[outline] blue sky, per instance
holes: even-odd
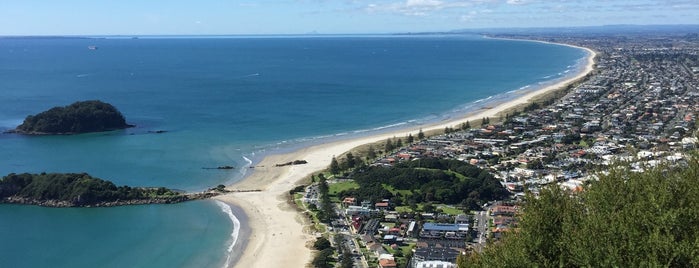
[[[693,0],[516,0],[255,0],[110,0],[0,0],[0,35],[89,35],[188,34],[300,34],[314,32],[326,34],[337,33],[375,33],[441,31],[460,29],[492,27],[530,27],[589,26],[613,24],[699,24],[699,0]]]

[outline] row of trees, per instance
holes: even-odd
[[[348,152],[345,156],[344,161],[339,161],[337,158],[333,157],[329,170],[333,174],[338,174],[342,171],[351,169],[357,167],[362,163],[360,158],[355,157],[352,152]],[[403,147],[405,145],[403,138],[387,138],[384,144],[383,151],[387,153]],[[463,122],[458,130],[449,126],[444,129],[444,133],[447,134],[456,132],[460,130],[466,130],[471,129],[470,121]],[[417,138],[413,137],[410,132],[405,138],[406,144],[412,144],[416,139],[421,140],[425,139],[425,135],[421,128],[417,134]],[[370,161],[377,158],[377,152],[373,145],[369,145],[365,157],[367,161]],[[491,120],[487,117],[485,117],[480,121],[484,124],[488,124]]]
[[[84,173],[54,173],[28,174],[30,173],[16,174],[12,173],[4,177],[0,181],[0,198],[12,197],[13,196],[39,201],[62,201],[69,202],[77,206],[86,205],[91,205],[106,202],[134,200],[168,196],[178,196],[180,194],[165,188],[134,188],[127,186],[122,186],[118,187],[111,182],[90,176]]]
[[[330,167],[329,168],[330,173],[334,174],[338,174],[344,170],[350,170],[367,163],[362,162],[361,157],[354,156],[352,152],[348,152],[342,161],[334,157],[332,158]],[[385,140],[383,151],[377,152],[373,145],[369,145],[364,156],[367,161],[370,161],[376,159],[379,153],[387,152],[387,153],[403,147],[405,145],[403,139],[394,137],[395,138],[389,138]],[[410,132],[405,138],[406,144],[414,143],[415,139]],[[421,140],[426,137],[421,128],[417,135],[417,140]]]
[[[329,187],[327,183],[327,180],[322,173],[317,176],[319,194],[320,196],[320,206],[318,209],[317,216],[320,221],[325,223],[329,223],[338,216],[335,211],[334,206],[330,199],[329,192]],[[315,181],[316,179],[314,176],[313,180]]]
[[[334,174],[338,174],[343,170],[347,170],[355,168],[355,167],[363,162],[359,159],[354,157],[355,156],[351,153],[353,152],[348,152],[345,156],[344,162],[343,160],[341,164],[335,157],[332,158],[331,163],[329,169],[330,173]]]
[[[501,241],[487,247],[484,252],[459,259],[459,267],[699,267],[699,176],[699,163],[694,156],[686,167],[676,168],[663,166],[640,173],[634,173],[624,166],[612,168],[597,181],[587,185],[582,193],[573,194],[556,186],[542,189],[538,198],[527,195],[518,230],[508,234]]]
[[[313,266],[317,268],[328,268],[332,267],[330,262],[334,261],[333,254],[335,253],[330,241],[324,237],[319,237],[313,244],[314,249],[320,251],[317,253],[312,261]]]

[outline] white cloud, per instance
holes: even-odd
[[[521,5],[527,3],[527,1],[525,0],[507,0],[506,3],[512,5]]]
[[[403,2],[395,2],[383,4],[368,4],[365,10],[369,12],[381,12],[396,13],[413,16],[427,16],[437,11],[448,9],[461,8],[473,5],[473,2],[480,2],[483,0],[469,1],[452,1],[430,0],[407,0]]]
[[[699,10],[699,0],[618,0],[614,1],[604,0],[347,0],[357,5],[359,9],[365,12],[395,14],[406,16],[416,16],[437,18],[441,20],[450,20],[454,22],[468,22],[484,24],[495,22],[510,25],[549,25],[568,24],[589,25],[614,22],[619,23],[637,23],[642,21],[637,17],[668,16],[686,14]],[[664,21],[655,19],[655,23]]]
[[[468,22],[473,21],[476,16],[477,16],[479,12],[475,11],[471,11],[466,14],[460,16],[459,20],[462,22]]]
[[[427,6],[437,7],[443,5],[443,2],[438,0],[406,0],[408,1],[404,4],[408,7],[412,7]]]

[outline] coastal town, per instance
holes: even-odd
[[[314,267],[415,267],[457,267],[457,258],[472,251],[479,251],[508,232],[517,228],[520,204],[525,194],[536,196],[543,186],[554,184],[571,192],[584,191],[587,183],[610,166],[624,162],[637,172],[663,164],[681,164],[697,146],[696,123],[699,111],[699,34],[614,35],[571,34],[563,35],[497,35],[492,37],[544,41],[590,48],[596,53],[594,70],[581,80],[493,118],[486,117],[445,128],[440,134],[396,137],[333,159],[330,170],[307,186],[292,191],[297,205],[315,224],[316,233],[315,248],[319,250],[313,262]],[[361,172],[372,167],[391,168],[427,159],[457,160],[475,166],[491,175],[509,193],[505,199],[484,200],[476,195],[471,200],[458,203],[441,203],[430,200],[407,204],[408,196],[416,191],[405,192],[383,185],[394,198],[378,199],[362,199],[350,193],[358,193]],[[318,215],[325,209],[332,209],[332,218],[323,221]]]
[[[0,160],[0,268],[247,267],[338,268],[699,267],[699,0],[592,0],[588,1],[500,0],[266,1],[9,1],[0,4]]]
[[[171,203],[212,198],[230,216],[236,227],[226,263],[241,267],[275,267],[282,263],[289,267],[396,267],[443,268],[464,267],[464,261],[504,244],[525,225],[524,208],[553,189],[563,189],[568,197],[593,192],[596,180],[620,164],[639,174],[657,167],[684,167],[694,162],[699,144],[696,123],[699,112],[699,34],[638,34],[492,35],[493,38],[530,40],[568,45],[590,50],[590,54],[574,73],[536,88],[508,92],[512,98],[501,102],[476,102],[470,113],[456,119],[442,122],[320,144],[283,154],[273,154],[244,169],[226,165],[213,165],[196,169],[225,172],[251,170],[250,176],[232,185],[219,185],[202,193],[182,193],[164,188],[115,186],[111,182],[88,178],[88,174],[10,174],[4,181],[0,193],[6,203],[29,204],[57,207],[93,207]],[[234,219],[234,212],[244,216],[245,225]]]

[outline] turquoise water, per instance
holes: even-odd
[[[142,38],[132,39],[0,39],[0,131],[12,129],[27,115],[79,100],[98,99],[114,104],[136,128],[112,132],[69,136],[29,137],[11,134],[0,135],[0,174],[15,172],[84,172],[122,184],[137,186],[163,186],[192,191],[238,180],[245,175],[247,164],[267,153],[332,139],[364,134],[388,127],[407,127],[460,115],[483,104],[475,101],[512,97],[516,90],[534,88],[550,81],[563,78],[578,67],[586,52],[574,48],[540,43],[487,39],[474,36],[344,36],[335,37]],[[10,260],[10,267],[36,267],[53,259],[80,255],[88,260],[58,267],[89,267],[98,262],[111,263],[110,252],[119,252],[120,261],[154,258],[151,267],[198,266],[196,262],[211,252],[220,253],[230,242],[230,232],[231,220],[211,201],[194,205],[115,208],[132,215],[133,222],[123,222],[125,226],[137,225],[156,226],[164,222],[156,219],[166,213],[175,213],[185,218],[195,218],[204,210],[221,240],[213,240],[171,251],[127,251],[124,242],[109,240],[110,234],[93,233],[93,239],[81,241],[85,247],[67,247],[63,252],[42,250],[37,254],[30,245],[14,251],[31,252],[38,263],[25,266],[6,251],[0,251],[0,260]],[[28,240],[27,233],[37,233],[33,241],[61,245],[71,245],[77,241],[70,236],[42,235],[64,225],[71,233],[81,233],[80,219],[90,220],[109,229],[111,209],[87,210],[57,210],[44,208],[0,206],[0,230],[7,226],[17,230],[0,235],[3,240],[19,241]],[[158,230],[157,236],[146,235],[149,230],[134,228],[134,236],[142,236],[144,245],[165,244],[161,238],[174,230]],[[165,264],[154,260],[170,254],[184,254],[182,262]],[[211,170],[202,168],[235,165],[235,170]],[[224,253],[215,261],[202,266],[218,266],[226,258]],[[188,229],[186,222],[174,221],[172,228]],[[100,48],[94,51],[86,48],[93,45]],[[165,129],[163,134],[149,133]]]
[[[159,205],[105,208],[66,208],[56,209],[11,205],[4,205],[1,210],[3,217],[0,230],[1,241],[0,246],[0,266],[7,267],[221,267],[225,259],[221,258],[227,254],[224,244],[230,239],[231,221],[221,219],[221,208],[213,205],[214,201],[196,201],[172,205]]]

